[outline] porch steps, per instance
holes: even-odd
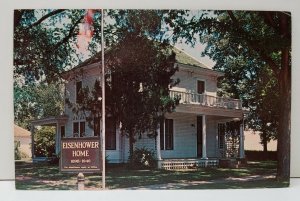
[[[159,168],[167,170],[171,170],[188,169],[196,169],[200,167],[217,167],[219,164],[219,160],[217,159],[163,159],[165,160],[158,161],[158,164]]]

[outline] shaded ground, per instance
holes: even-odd
[[[199,189],[232,188],[245,188],[268,187],[287,187],[289,182],[277,182],[275,178],[276,170],[276,162],[265,161],[267,162],[249,162],[248,167],[236,169],[220,168],[200,168],[196,170],[175,171],[157,170],[130,170],[124,166],[107,166],[106,183],[107,188],[112,189]],[[60,173],[57,166],[45,164],[40,164],[25,163],[21,164],[16,164],[16,189],[55,190],[77,190],[77,185],[76,183],[77,173]],[[101,187],[101,175],[97,174],[85,174],[86,178],[85,185],[85,189],[90,190],[99,190]]]

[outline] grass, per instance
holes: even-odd
[[[159,170],[133,170],[127,169],[125,165],[111,166],[107,166],[106,181],[107,188],[112,189],[139,187],[152,185],[171,184],[177,185],[177,188],[188,189],[211,189],[230,188],[285,187],[289,186],[288,182],[279,182],[273,177],[276,173],[276,162],[268,161],[262,162],[251,162],[244,168],[235,169],[223,168],[200,168],[196,170],[175,171]],[[22,164],[16,164],[16,188],[24,190],[77,190],[77,173],[63,173],[59,172],[58,167],[53,165],[41,164],[24,163]],[[94,174],[85,174],[85,189],[90,190],[96,190],[101,188],[101,175],[93,173]],[[257,179],[248,179],[254,177]]]

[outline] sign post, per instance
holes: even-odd
[[[102,167],[102,188],[105,189],[105,178],[106,174],[105,169],[105,132],[106,134],[105,127],[105,86],[105,71],[104,52],[104,30],[104,9],[101,9],[101,56],[102,66],[101,64],[102,70],[101,78],[102,82],[102,144]]]

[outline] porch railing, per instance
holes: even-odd
[[[203,106],[216,107],[231,109],[242,109],[242,104],[241,100],[237,99],[226,98],[220,97],[211,96],[206,94],[201,94],[188,92],[184,92],[180,91],[170,90],[170,97],[175,98],[180,98],[180,103],[185,104],[198,104]]]
[[[183,169],[196,169],[202,167],[217,167],[219,164],[219,160],[217,159],[165,159],[158,161],[158,167],[162,169],[168,170]]]

